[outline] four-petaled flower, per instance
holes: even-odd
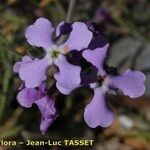
[[[70,29],[69,38],[63,44],[59,45],[59,46],[54,43],[53,38],[54,29],[50,21],[44,18],[39,18],[41,19],[37,19],[35,23],[27,28],[25,32],[25,36],[27,40],[32,46],[41,47],[44,49],[46,54],[44,58],[40,59],[36,59],[30,62],[28,62],[22,65],[19,70],[19,75],[21,79],[25,82],[25,86],[29,88],[31,88],[38,87],[42,82],[46,80],[47,76],[46,75],[46,71],[48,67],[54,64],[58,67],[59,71],[53,77],[57,80],[56,85],[60,92],[64,94],[68,94],[73,90],[78,87],[81,81],[80,77],[81,67],[79,66],[75,66],[69,63],[66,58],[65,55],[69,52],[73,50],[77,50],[79,51],[88,47],[88,46],[91,41],[93,35],[92,33],[84,23],[78,22],[73,23],[70,27]],[[56,36],[57,38],[60,34],[64,34],[66,33],[61,33],[61,27],[65,23],[61,22],[56,29]]]
[[[42,116],[41,117],[40,131],[41,131],[43,135],[47,130],[48,128],[58,116],[57,109],[56,111],[55,104],[55,98],[48,95],[47,94],[46,84],[44,82],[37,88],[27,88],[23,85],[21,86],[19,90],[20,90],[17,96],[18,103],[22,106],[26,108],[28,108],[32,107],[33,104],[36,104],[40,111]]]
[[[107,105],[106,102],[106,98],[105,98],[109,90],[109,89],[114,90],[118,89],[122,91],[124,95],[127,95],[132,98],[136,98],[142,96],[144,93],[145,89],[144,82],[146,78],[144,74],[142,72],[138,71],[132,71],[129,69],[127,70],[123,73],[119,75],[115,75],[115,76],[108,73],[106,71],[104,67],[104,61],[107,54],[107,49],[108,51],[109,44],[107,44],[102,48],[98,48],[92,51],[90,50],[85,50],[82,54],[84,58],[95,66],[97,67],[98,71],[97,76],[97,80],[93,83],[90,84],[90,86],[94,91],[94,96],[92,100],[86,107],[84,113],[84,118],[86,122],[90,127],[94,128],[98,126],[107,127],[112,124],[114,116],[113,112],[111,110]]]
[[[43,134],[47,131],[48,128],[57,117],[58,115],[57,111],[55,107],[55,97],[49,94],[46,85],[47,73],[46,75],[47,69],[53,65],[57,66],[58,70],[54,75],[54,79],[56,80],[56,86],[59,91],[63,94],[68,95],[72,91],[77,88],[83,86],[88,86],[94,90],[94,95],[92,100],[86,107],[84,113],[84,118],[86,122],[90,127],[94,128],[98,126],[106,127],[112,124],[114,116],[114,114],[108,106],[107,106],[105,97],[109,91],[109,89],[114,90],[121,90],[125,96],[126,95],[132,98],[136,98],[144,94],[145,89],[144,82],[146,77],[142,72],[138,71],[132,71],[129,69],[121,74],[115,74],[115,75],[111,73],[111,68],[105,66],[104,63],[107,52],[109,45],[104,37],[103,38],[99,30],[93,24],[89,23],[76,22],[72,24],[68,23],[62,22],[58,25],[55,31],[55,37],[54,34],[54,29],[52,26],[51,22],[44,18],[38,18],[35,23],[27,28],[25,32],[25,36],[30,45],[43,48],[45,52],[44,58],[40,59],[36,58],[32,59],[32,58],[28,56],[24,56],[20,62],[16,62],[13,69],[15,73],[18,73],[23,82],[19,92],[17,96],[18,103],[22,106],[28,108],[32,106],[32,104],[36,104],[41,112],[42,116],[41,122],[40,129]],[[68,34],[68,39],[61,44],[57,44],[56,40],[58,40],[61,36]],[[87,74],[86,72],[89,68],[84,69],[89,65],[82,65],[82,61],[90,63],[90,70],[91,72]],[[72,60],[69,61],[67,55],[72,52]]]

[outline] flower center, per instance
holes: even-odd
[[[102,86],[104,81],[106,77],[106,76],[101,77],[103,76],[99,76],[97,77],[97,81],[100,87],[101,86]]]
[[[104,80],[103,77],[99,76],[97,77],[97,81],[100,87],[101,86],[102,86]]]
[[[60,58],[61,58],[62,55],[66,55],[67,51],[67,47],[63,46],[61,46],[53,45],[50,49],[48,53],[47,52],[46,56],[49,61],[49,63],[54,63]]]
[[[52,50],[51,54],[50,52],[51,57],[55,59],[56,58],[59,56],[60,52],[58,50],[54,49],[55,50]]]

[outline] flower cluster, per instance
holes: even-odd
[[[48,78],[47,70],[52,66],[56,66],[58,71],[54,73],[53,77],[56,82],[54,83],[56,86],[59,92],[65,95],[68,95],[75,89],[82,86],[87,86],[94,90],[94,95],[90,103],[85,107],[84,114],[84,118],[88,126],[94,128],[98,126],[106,127],[112,124],[114,116],[114,114],[111,110],[106,103],[106,97],[110,89],[111,90],[120,90],[124,95],[128,95],[129,97],[134,98],[141,96],[145,90],[144,82],[145,80],[145,76],[142,72],[138,71],[133,71],[129,69],[122,73],[123,74],[118,74],[113,67],[109,67],[105,64],[105,60],[109,46],[105,38],[101,35],[99,30],[94,24],[90,23],[76,22],[72,23],[68,23],[62,22],[54,29],[50,21],[44,18],[38,18],[34,24],[27,27],[25,32],[25,36],[29,44],[38,48],[41,47],[44,49],[45,55],[43,58],[32,58],[29,56],[24,56],[21,61],[15,63],[13,69],[15,73],[18,73],[22,81],[22,85],[19,89],[19,92],[17,96],[18,103],[22,106],[28,108],[35,104],[37,105],[42,115],[41,120],[40,129],[43,134],[47,131],[48,128],[58,116],[58,112],[55,105],[56,97],[49,93],[49,89],[47,87],[46,82]],[[68,35],[68,38],[61,44],[56,44],[60,37]]]

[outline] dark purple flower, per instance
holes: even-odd
[[[98,8],[95,12],[93,19],[94,22],[97,23],[104,21],[110,21],[111,20],[110,13],[108,10],[109,9],[103,8]]]
[[[97,48],[104,47],[108,42],[106,38],[102,35],[102,33],[99,28],[98,25],[92,22],[87,22],[86,24],[89,30],[93,33],[93,37],[88,47],[88,49],[93,50]]]
[[[83,54],[82,54],[84,58],[95,66],[97,67],[98,71],[97,78],[97,82],[90,84],[90,86],[94,91],[94,96],[92,100],[86,107],[84,113],[84,118],[86,122],[90,127],[94,128],[98,126],[106,127],[112,124],[114,116],[114,115],[110,108],[107,106],[105,98],[110,88],[111,89],[118,89],[122,91],[124,95],[127,95],[132,98],[136,98],[142,96],[144,93],[145,89],[144,82],[146,77],[145,76],[142,72],[138,71],[132,71],[129,69],[127,70],[123,73],[119,75],[114,76],[107,74],[104,68],[104,62],[107,52],[108,48],[108,44],[102,48],[98,48],[94,50],[87,50],[83,51]]]
[[[54,98],[47,95],[47,91],[45,83],[43,83],[37,88],[25,88],[23,84],[20,90],[20,91],[17,96],[17,100],[20,105],[26,108],[28,108],[32,107],[33,104],[36,104],[38,107],[40,111],[42,116],[41,119],[40,130],[42,133],[43,134],[47,131],[48,127],[52,124],[55,119],[57,118],[58,114],[55,107],[55,100]]]
[[[66,58],[65,55],[69,52],[73,50],[75,50],[79,51],[88,47],[88,46],[91,41],[93,35],[91,31],[89,31],[87,27],[84,23],[78,22],[73,23],[70,29],[69,27],[68,34],[70,31],[69,37],[64,43],[58,46],[55,44],[52,38],[54,31],[54,29],[50,21],[44,18],[40,18],[36,20],[36,22],[32,25],[31,25],[26,29],[25,36],[27,40],[32,46],[41,47],[45,50],[46,54],[46,56],[42,59],[35,59],[26,63],[18,63],[14,66],[21,64],[19,68],[19,75],[21,79],[25,82],[25,86],[28,88],[34,88],[39,86],[47,78],[46,73],[47,68],[53,64],[54,64],[58,67],[59,71],[54,76],[56,80],[56,85],[60,92],[64,94],[68,94],[73,90],[79,86],[81,81],[80,77],[81,67],[79,66],[75,66],[69,63]],[[63,22],[61,22],[56,29],[56,36],[59,36],[63,29],[63,35],[67,33],[63,26]],[[69,26],[67,23],[67,27]],[[67,79],[70,78],[69,80]]]

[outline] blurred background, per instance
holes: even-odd
[[[108,101],[116,114],[116,119],[111,127],[104,129],[101,128],[91,129],[85,124],[83,117],[83,112],[85,105],[91,94],[88,89],[77,90],[67,97],[62,95],[59,96],[58,101],[60,104],[60,115],[44,136],[43,137],[39,130],[40,118],[40,113],[34,105],[31,109],[25,109],[19,106],[16,100],[18,89],[21,83],[17,76],[12,71],[12,67],[15,62],[21,59],[21,57],[30,52],[26,50],[31,48],[24,38],[24,32],[26,27],[34,22],[38,18],[42,16],[48,18],[56,26],[60,21],[65,19],[69,3],[69,0],[0,0],[0,139],[7,140],[12,140],[23,141],[27,139],[40,140],[57,139],[95,139],[94,147],[87,147],[82,149],[91,150],[150,150],[150,66],[150,2],[146,0],[77,0],[73,16],[70,20],[75,21],[91,21],[97,23],[101,31],[107,38],[110,44],[110,55],[107,60],[108,64],[111,66],[117,67],[120,72],[128,68],[137,69],[143,71],[147,75],[146,86],[146,90],[145,95],[140,98],[134,100],[121,95],[109,95]],[[22,150],[27,149],[23,146],[19,145],[16,147],[0,146],[0,150]],[[69,148],[49,147],[36,147],[32,149],[47,150],[47,149],[56,150],[74,149],[73,147]]]

